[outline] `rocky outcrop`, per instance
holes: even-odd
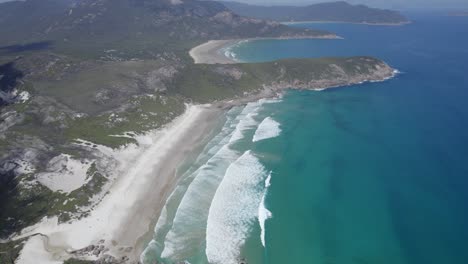
[[[179,71],[176,66],[172,65],[167,65],[152,71],[148,73],[145,79],[146,81],[146,87],[148,87],[148,89],[152,89],[157,92],[163,92],[167,90],[167,88],[166,83],[170,81],[178,72]]]
[[[240,69],[237,67],[219,66],[217,66],[213,71],[218,74],[222,75],[223,76],[229,77],[235,80],[240,80],[245,73],[245,72]]]
[[[5,134],[8,129],[16,124],[21,123],[24,119],[24,115],[18,113],[13,111],[9,112],[3,113],[0,113],[0,139],[5,139]]]
[[[22,97],[27,97],[27,94],[21,94],[16,88],[22,77],[24,77],[24,73],[17,69],[14,62],[10,62],[0,66],[0,107],[6,104],[13,103],[18,100],[21,100]]]
[[[374,82],[383,81],[393,77],[396,75],[397,71],[385,63],[382,62],[369,66],[365,71],[358,71],[361,69],[357,68],[358,72],[350,72],[335,64],[331,64],[328,66],[329,70],[327,75],[312,79],[301,79],[297,78],[289,79],[283,79],[264,85],[265,89],[273,90],[292,89],[298,89],[321,90],[330,88],[360,84],[366,82]]]

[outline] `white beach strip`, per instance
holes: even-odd
[[[79,220],[58,224],[57,217],[45,218],[39,223],[26,229],[14,239],[18,239],[41,233],[44,243],[38,243],[37,235],[29,238],[20,254],[18,264],[26,263],[36,256],[41,256],[41,264],[60,262],[70,257],[70,252],[92,245],[103,244],[109,251],[105,253],[119,258],[125,255],[130,258],[129,262],[138,260],[147,235],[153,233],[152,222],[158,217],[167,197],[171,192],[176,181],[175,172],[177,168],[194,148],[206,140],[206,136],[220,115],[221,111],[210,107],[200,106],[188,106],[184,114],[163,129],[150,133],[146,137],[152,139],[152,144],[139,147],[138,151],[131,150],[134,155],[129,155],[125,164],[126,170],[119,174],[108,193],[96,207],[92,210],[88,216]],[[89,255],[89,260],[97,257]],[[130,148],[136,148],[133,144]]]
[[[190,50],[189,54],[193,59],[196,64],[230,64],[237,63],[237,61],[230,58],[225,55],[222,51],[223,49],[236,44],[240,41],[238,40],[211,40]]]
[[[228,64],[243,63],[238,60],[233,58],[233,56],[230,57],[226,56],[227,52],[222,51],[238,44],[254,40],[271,40],[278,39],[276,40],[291,39],[343,39],[339,36],[332,34],[328,34],[330,35],[312,36],[283,37],[271,38],[249,38],[243,39],[221,40],[211,40],[205,43],[195,47],[191,49],[189,53],[192,58],[196,64]]]

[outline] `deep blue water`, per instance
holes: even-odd
[[[468,263],[468,17],[418,16],[412,17],[414,24],[400,27],[390,27],[342,24],[305,24],[297,26],[323,29],[338,33],[344,40],[263,40],[247,43],[233,49],[240,59],[246,61],[264,61],[285,58],[367,55],[377,56],[403,73],[394,79],[383,83],[373,83],[318,92],[290,91],[279,104],[267,106],[271,116],[280,123],[283,131],[280,137],[257,147],[277,157],[275,162],[263,161],[273,174],[266,202],[274,217],[266,222],[267,245],[261,257],[258,253],[262,249],[255,246],[255,238],[251,239],[245,250],[254,263],[302,263],[333,264],[366,263],[457,264]]]
[[[449,17],[417,14],[412,16],[413,24],[400,27],[373,26],[344,24],[307,24],[299,26],[323,29],[339,33],[343,40],[262,40],[246,43],[232,49],[242,61],[267,61],[280,58],[372,55],[382,59],[403,73],[393,79],[380,83],[371,83],[322,91],[289,91],[279,100],[257,102],[230,110],[215,136],[185,173],[168,201],[155,229],[155,236],[143,256],[144,262],[178,263],[185,260],[193,264],[217,263],[237,264],[242,257],[250,264],[312,263],[317,264],[468,264],[468,17]],[[261,215],[265,214],[264,206],[273,214],[265,223],[265,247],[261,242]],[[268,188],[268,175],[272,179]]]

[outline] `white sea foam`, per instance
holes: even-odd
[[[271,186],[271,171],[270,173],[265,181],[265,188],[267,188]]]
[[[272,117],[266,117],[261,123],[258,127],[255,133],[253,138],[253,142],[255,142],[279,136],[281,132],[280,124],[276,121],[271,118]]]
[[[260,183],[265,180],[266,172],[264,168],[257,158],[249,151],[247,151],[233,163],[228,168],[223,180],[217,190],[209,210],[206,234],[206,255],[210,263],[219,264],[237,264],[241,247],[245,240],[258,214],[258,206],[262,199],[263,189]]]
[[[196,247],[205,236],[206,223],[211,203],[218,187],[228,166],[238,158],[238,154],[225,145],[222,149],[197,171],[194,179],[188,188],[179,206],[171,228],[166,237],[164,244],[164,249],[160,257],[179,261],[187,258],[197,249]]]
[[[261,102],[263,104],[267,104],[278,103],[283,101],[282,96],[282,94],[278,94],[280,95],[276,98],[264,99],[260,99],[259,102]]]
[[[218,239],[225,239],[222,234],[219,238],[213,234],[221,232],[225,234],[231,230],[236,230],[235,238],[224,246],[231,245],[223,259],[218,257],[218,263],[228,264],[235,263],[240,247],[249,231],[259,216],[260,211],[259,204],[264,204],[262,197],[265,193],[262,182],[266,176],[263,167],[253,155],[249,153],[240,158],[242,153],[231,148],[233,144],[243,139],[248,135],[253,134],[261,119],[257,118],[264,104],[280,102],[279,99],[268,99],[250,103],[243,107],[235,107],[227,113],[227,120],[221,131],[214,139],[210,141],[195,162],[194,169],[190,169],[180,178],[188,180],[181,181],[176,190],[166,204],[171,212],[169,218],[163,217],[159,220],[155,229],[155,239],[147,250],[155,250],[159,256],[166,260],[177,262],[189,258],[201,250],[215,254],[217,249],[205,249],[205,239],[208,244]],[[249,179],[247,174],[242,172],[242,178],[232,174],[240,170],[248,171],[248,168],[242,168],[243,162],[248,157],[257,162],[252,173],[258,172],[259,176],[250,180],[256,183],[244,183]],[[247,203],[248,213],[244,212],[244,202],[238,201],[237,206],[222,206],[225,194],[229,197],[241,196],[245,197],[249,196]],[[216,226],[224,226],[223,222],[217,222],[208,218],[219,215],[213,219],[228,221],[232,216],[231,209],[237,212],[237,220],[233,220],[232,225],[226,230],[217,229]],[[261,211],[267,220],[271,215],[267,209]],[[212,222],[211,233],[208,229],[208,222]],[[235,181],[242,180],[237,184],[232,185],[229,181]],[[243,226],[238,228],[240,222]],[[147,254],[143,253],[142,259]],[[216,257],[211,262],[215,263]],[[265,182],[266,186],[270,179]]]
[[[225,50],[224,55],[229,58],[235,60],[236,60],[237,56],[237,54],[231,50],[230,49],[226,49],[228,50]]]
[[[240,109],[233,108],[227,114],[227,120],[220,133],[213,138],[207,145],[193,166],[198,169],[189,169],[181,178],[183,179],[169,199],[165,206],[174,206],[171,200],[180,199],[171,219],[162,224],[158,221],[155,231],[156,238],[163,239],[159,243],[163,244],[162,251],[159,251],[161,257],[175,261],[179,261],[189,257],[195,251],[199,249],[206,236],[205,231],[209,208],[214,195],[223,177],[228,166],[238,158],[240,155],[229,148],[229,140],[239,121],[238,117]]]
[[[263,246],[265,247],[266,243],[265,242],[265,224],[266,220],[272,217],[272,213],[266,208],[265,201],[268,189],[267,188],[271,185],[270,180],[271,182],[271,173],[270,173],[265,181],[265,190],[260,203],[258,210],[258,216],[259,224],[261,228],[261,241]]]
[[[263,105],[272,103],[276,103],[281,102],[281,99],[261,99],[256,102],[248,103],[244,108],[237,118],[239,122],[230,140],[230,143],[233,143],[244,138],[246,131],[252,130],[258,125],[258,121],[254,118],[259,115],[260,110],[261,110]]]
[[[243,139],[245,131],[255,128],[254,127],[259,123],[253,118],[258,115],[258,112],[260,108],[263,103],[262,101],[257,101],[259,102],[250,103],[246,105],[241,113],[236,119],[240,120],[230,140],[230,143]]]
[[[238,41],[238,42],[234,44],[224,48],[220,50],[225,56],[229,58],[234,60],[238,60],[237,58],[237,54],[233,50],[248,42],[248,40],[241,40],[243,41]]]
[[[397,69],[394,69],[393,74],[394,72],[394,75],[404,74],[405,73]]]

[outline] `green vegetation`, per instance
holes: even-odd
[[[225,6],[220,3],[212,1],[205,1],[185,0],[183,4],[174,5],[167,1],[139,0],[119,0],[83,1],[73,7],[57,0],[46,0],[41,4],[33,0],[11,4],[0,4],[0,36],[0,55],[22,52],[50,50],[76,58],[87,59],[116,59],[129,60],[133,58],[146,59],[155,59],[168,53],[172,53],[183,59],[188,59],[186,51],[198,43],[213,39],[259,37],[271,37],[305,35],[313,37],[330,33],[326,32],[300,29],[243,18],[230,12]],[[115,56],[111,57],[105,51],[116,50]],[[18,21],[17,17],[25,17],[23,21]]]
[[[87,216],[83,208],[89,205],[94,195],[105,192],[108,178],[93,163],[87,173],[90,180],[82,187],[70,193],[54,192],[35,181],[35,173],[44,172],[51,158],[64,153],[81,160],[93,157],[88,149],[73,144],[78,139],[89,141],[88,145],[100,144],[113,148],[136,142],[131,136],[160,128],[184,112],[185,103],[211,103],[215,101],[237,99],[262,91],[266,85],[274,91],[302,84],[307,89],[311,83],[317,82],[322,86],[344,85],[371,77],[377,66],[384,66],[383,62],[369,57],[306,59],[295,59],[252,64],[208,65],[194,64],[188,54],[189,49],[210,39],[226,39],[256,37],[270,37],[321,36],[331,33],[287,27],[280,24],[242,17],[231,12],[220,3],[209,1],[184,0],[183,4],[174,5],[167,1],[141,0],[83,0],[73,8],[61,0],[29,0],[0,4],[0,89],[13,95],[14,89],[28,92],[32,97],[25,102],[0,102],[1,119],[14,116],[8,120],[0,120],[0,222],[0,237],[4,238],[39,221],[45,216],[58,216],[60,221]],[[9,263],[16,258],[21,246],[16,242],[0,244],[0,263]],[[15,167],[20,160],[26,160],[35,166],[36,172],[20,174]],[[68,264],[89,263],[76,260],[67,260]]]
[[[70,127],[65,130],[66,138],[71,141],[77,139],[81,139],[112,147],[118,147],[126,144],[135,142],[134,139],[123,136],[126,132],[140,133],[161,127],[172,120],[183,112],[184,108],[183,101],[176,96],[172,97],[157,96],[151,97],[138,97],[130,100],[129,105],[125,111],[114,113],[108,113],[93,117],[89,117],[81,118],[71,122]]]
[[[204,103],[220,100],[244,96],[246,94],[250,94],[261,91],[264,85],[269,85],[275,82],[282,82],[289,83],[291,88],[295,82],[307,83],[313,81],[328,81],[333,80],[340,76],[341,72],[337,73],[337,69],[341,69],[348,79],[358,76],[372,74],[378,64],[385,65],[380,61],[370,57],[353,57],[351,58],[330,58],[308,59],[290,59],[271,62],[242,64],[226,65],[209,65],[197,64],[189,65],[177,75],[170,91],[192,99],[197,102]],[[346,85],[347,81],[343,81],[340,85]]]
[[[48,154],[52,157],[61,153],[69,153],[78,158],[86,157],[86,153],[70,143],[77,139],[81,139],[115,148],[135,141],[123,135],[128,132],[139,133],[158,128],[169,122],[182,113],[185,107],[183,102],[190,101],[204,103],[241,97],[261,91],[264,85],[270,85],[275,82],[284,82],[287,87],[282,86],[278,89],[290,87],[298,81],[304,83],[314,80],[334,80],[336,73],[331,66],[337,67],[349,78],[371,73],[381,61],[367,57],[349,58],[295,59],[253,64],[211,65],[191,64],[181,67],[172,77],[165,81],[167,90],[146,94],[146,90],[142,89],[143,94],[130,96],[121,106],[112,111],[91,111],[85,117],[76,117],[69,108],[62,105],[67,100],[68,87],[78,86],[80,80],[73,76],[58,83],[70,83],[62,92],[50,94],[52,105],[46,105],[51,110],[43,115],[45,105],[34,101],[26,104],[22,112],[25,116],[24,121],[11,128],[6,135],[11,142],[20,142],[25,137],[41,139],[50,146],[54,146],[53,151]],[[93,165],[89,172],[90,182],[81,188],[69,194],[54,192],[39,184],[30,185],[33,175],[24,175],[1,186],[1,213],[0,224],[3,228],[1,235],[5,236],[38,221],[44,216],[59,215],[62,221],[68,220],[78,208],[89,203],[89,198],[101,191],[106,178],[95,170]],[[94,85],[104,82],[104,78],[93,83],[88,81],[82,92],[91,97]],[[148,66],[143,67],[138,63],[133,63],[131,67],[126,65],[125,71],[137,72]],[[108,68],[106,64],[96,70],[104,73]],[[7,149],[13,146],[5,142],[0,142]],[[48,119],[53,120],[45,125],[44,121]],[[343,85],[347,84],[348,79],[344,79]],[[144,80],[141,74],[137,79]],[[106,76],[118,76],[112,73]],[[151,62],[151,67],[158,64]],[[116,66],[118,73],[121,66]],[[40,94],[41,90],[33,92]],[[88,71],[84,70],[86,76]]]
[[[296,59],[250,64],[216,65],[188,64],[183,66],[167,67],[155,62],[109,62],[96,65],[91,69],[84,69],[53,83],[47,77],[45,81],[37,81],[30,92],[40,95],[27,104],[6,106],[24,113],[24,120],[8,130],[7,136],[11,142],[20,142],[25,137],[41,140],[51,147],[47,155],[52,157],[61,153],[69,153],[77,158],[86,157],[87,153],[70,143],[77,139],[81,139],[116,148],[129,143],[134,143],[134,139],[125,136],[125,132],[141,133],[162,127],[184,111],[184,102],[190,101],[201,103],[237,98],[260,91],[266,85],[281,81],[292,86],[295,81],[307,82],[313,80],[325,80],[334,79],[336,73],[329,68],[334,65],[351,77],[370,73],[381,61],[366,57],[350,58]],[[1,235],[6,236],[38,221],[44,216],[59,215],[61,222],[70,219],[80,206],[88,205],[90,197],[101,191],[106,179],[92,166],[89,172],[90,182],[81,188],[69,194],[54,192],[39,184],[30,185],[33,175],[25,175],[1,185]],[[102,105],[94,106],[93,98],[101,93],[101,87],[108,82],[116,84],[112,94]],[[161,90],[149,90],[146,83],[149,79],[154,81],[156,76],[158,86],[166,88]],[[171,74],[165,79],[160,75],[147,73],[164,69]],[[1,149],[9,150],[14,146],[4,141],[0,141]],[[87,113],[83,116],[76,116],[76,108]],[[83,89],[76,91],[74,87],[78,88],[83,84]]]
[[[15,179],[10,181],[8,185],[0,185],[0,198],[2,199],[0,205],[0,225],[2,228],[0,231],[0,237],[4,237],[12,233],[20,230],[39,221],[43,216],[59,216],[59,221],[68,221],[70,217],[78,212],[80,207],[89,205],[90,201],[94,194],[101,192],[103,187],[107,180],[102,174],[98,172],[94,164],[90,168],[87,173],[91,179],[87,184],[76,190],[68,194],[60,192],[53,192],[38,183],[29,183],[31,179],[32,175],[23,176],[22,184]],[[83,216],[88,212],[80,212],[79,217]]]
[[[19,255],[20,252],[23,247],[23,245],[24,239],[20,240],[14,241],[8,243],[0,244],[0,263],[5,264],[14,264],[16,259]]]

